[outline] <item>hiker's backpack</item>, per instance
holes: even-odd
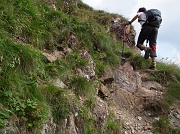
[[[162,21],[161,12],[157,9],[149,9],[151,10],[147,10],[146,13],[147,21],[146,19],[145,25],[151,25],[156,27],[160,27],[160,25]]]

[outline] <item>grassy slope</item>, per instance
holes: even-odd
[[[68,55],[69,58],[57,61],[53,63],[49,63],[45,57],[41,53],[42,50],[46,49],[50,51],[67,44],[65,43],[71,32],[76,36],[81,43],[80,44],[79,49],[84,47],[88,48],[89,52],[92,56],[96,65],[96,78],[105,71],[107,67],[112,67],[120,63],[121,42],[114,42],[111,36],[106,33],[106,29],[109,24],[112,17],[122,17],[115,14],[111,14],[101,11],[96,11],[82,3],[78,4],[78,9],[72,4],[66,6],[59,0],[56,2],[57,10],[55,10],[48,4],[39,0],[11,0],[9,1],[5,0],[0,2],[0,8],[1,12],[0,17],[0,79],[0,127],[4,127],[4,120],[14,117],[14,120],[18,119],[23,123],[25,123],[29,131],[40,124],[46,119],[49,111],[43,109],[48,109],[52,111],[54,117],[58,120],[66,116],[71,108],[71,100],[63,95],[69,93],[61,89],[57,88],[50,84],[50,80],[58,76],[67,85],[75,89],[79,89],[88,91],[93,95],[95,87],[91,87],[96,84],[96,80],[92,80],[90,85],[85,79],[77,77],[74,73],[74,67],[83,66],[83,60],[79,58],[80,56],[75,49],[72,54]],[[178,96],[179,92],[179,84],[177,83],[180,79],[179,70],[175,65],[167,65],[163,63],[159,63],[158,68],[162,69],[155,74],[152,74],[153,78],[154,79],[162,83],[168,83],[175,79],[177,87],[173,85],[167,92],[172,97],[179,100]],[[133,64],[137,66],[141,69],[147,67],[143,60],[140,55],[134,55],[131,59]],[[107,58],[103,60],[99,60],[100,54],[106,54]],[[91,96],[87,96],[90,104],[92,103]],[[166,81],[162,80],[162,76],[168,78]],[[91,130],[92,134],[96,130]],[[80,92],[75,90],[74,92],[78,93]],[[178,93],[175,95],[172,93],[174,92]]]

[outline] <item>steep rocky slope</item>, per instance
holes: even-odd
[[[0,55],[0,133],[13,134],[98,134],[151,134],[155,132],[164,134],[173,132],[171,128],[175,129],[180,127],[179,124],[180,117],[179,101],[175,101],[169,109],[164,108],[165,87],[172,81],[179,82],[178,76],[169,71],[152,71],[144,69],[141,64],[148,64],[139,53],[135,46],[135,37],[136,33],[132,26],[128,31],[124,32],[124,24],[127,20],[120,15],[107,13],[103,11],[96,11],[79,1],[75,0],[26,0],[16,0],[11,3],[7,1],[1,1],[0,8],[2,11],[0,25],[1,23]],[[124,54],[125,60],[122,60],[122,46],[125,45]],[[160,119],[165,116],[171,122]],[[134,57],[137,53],[138,58]]]

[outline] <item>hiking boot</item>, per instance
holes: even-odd
[[[149,68],[149,69],[154,70],[156,70],[156,62],[154,62],[156,61],[152,62],[150,67]]]
[[[154,70],[156,70],[156,66],[152,65],[149,67],[149,69]]]
[[[151,48],[147,47],[146,46],[144,58],[147,59],[149,58],[151,50]]]

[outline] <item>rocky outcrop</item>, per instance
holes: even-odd
[[[121,66],[115,70],[114,77],[113,89],[108,89],[113,91],[108,97],[109,108],[115,113],[117,119],[122,120],[120,121],[124,122],[123,127],[123,133],[126,134],[132,134],[141,133],[152,134],[152,123],[155,117],[155,116],[152,117],[154,111],[147,111],[146,112],[145,107],[150,106],[157,102],[161,100],[163,96],[162,91],[163,87],[158,83],[154,81],[142,81],[141,77],[141,73],[138,72],[133,70],[133,68],[129,62],[127,62],[122,66]],[[100,90],[105,93],[103,94],[107,96],[107,91],[105,90]]]
[[[108,32],[116,33],[115,34],[115,39],[114,37],[115,42],[117,40],[123,40],[124,38],[124,42],[126,42],[130,47],[134,47],[135,45],[135,38],[136,34],[135,30],[131,29],[129,28],[131,27],[126,27],[126,30],[124,25],[125,23],[125,21],[120,19],[121,18],[112,18],[110,28],[109,27]],[[125,39],[124,36],[124,32],[125,34]],[[125,29],[125,33],[124,31]]]
[[[100,98],[98,97],[96,97],[96,100],[95,105],[93,109],[93,115],[95,118],[96,123],[99,129],[99,134],[104,134],[104,127],[105,127],[108,115],[109,114],[108,107],[107,103]]]
[[[41,131],[41,134],[55,134],[56,129],[56,125],[53,121],[53,119],[52,115],[49,115],[48,119],[43,125],[43,127]]]

